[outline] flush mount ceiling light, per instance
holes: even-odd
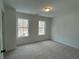
[[[55,8],[48,6],[46,8],[45,6],[42,10],[42,11],[47,12],[49,12],[53,10]]]

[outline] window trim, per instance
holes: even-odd
[[[39,20],[38,23],[38,35],[41,36],[46,35],[46,21],[42,20]],[[39,22],[43,22],[44,23],[44,27],[45,28],[41,29],[45,31],[43,33],[39,33],[40,29],[39,28],[40,24],[39,26]]]
[[[17,38],[23,38],[28,37],[29,37],[29,24],[29,20],[24,18],[17,18],[16,30],[16,34]],[[28,27],[27,25],[28,31],[28,36],[21,36],[19,37],[18,34],[18,28],[22,28],[23,27],[18,27],[18,19],[20,19],[27,20],[28,22]],[[26,28],[25,26],[24,28]]]

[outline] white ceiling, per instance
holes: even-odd
[[[58,15],[62,13],[62,14],[65,13],[79,12],[79,0],[5,0],[5,3],[17,9],[16,10],[16,11],[21,12],[32,14],[37,14],[43,16],[49,17],[53,17]],[[41,11],[42,8],[46,6],[50,6],[55,8],[55,11],[50,11],[52,12],[46,13]]]

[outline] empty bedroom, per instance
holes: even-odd
[[[0,59],[79,59],[79,0],[0,0]]]

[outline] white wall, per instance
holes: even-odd
[[[50,39],[51,33],[50,35],[51,31],[51,22],[52,18],[43,17],[35,15],[24,14],[22,13],[17,13],[17,18],[24,18],[29,20],[29,37],[21,38],[17,38],[17,45],[29,43],[38,41]],[[38,36],[38,21],[40,20],[42,20],[46,21],[46,35]]]
[[[2,0],[0,0],[0,52],[3,48],[3,41],[2,30],[2,13],[3,9],[4,9]],[[0,59],[3,59],[3,54],[0,53]]]
[[[5,13],[4,22],[2,23],[4,23],[3,27],[4,31],[4,47],[6,50],[10,50],[16,48],[16,10],[15,9],[11,7],[5,6]]]
[[[4,10],[3,0],[0,0],[0,9]]]
[[[78,8],[79,4],[79,0],[67,0],[65,1],[66,0],[62,1],[62,4],[61,2],[59,6],[60,10],[58,11],[56,12],[58,12],[57,16],[53,19],[52,24],[52,39],[58,42],[65,44],[69,46],[74,47],[79,49],[79,6]]]

